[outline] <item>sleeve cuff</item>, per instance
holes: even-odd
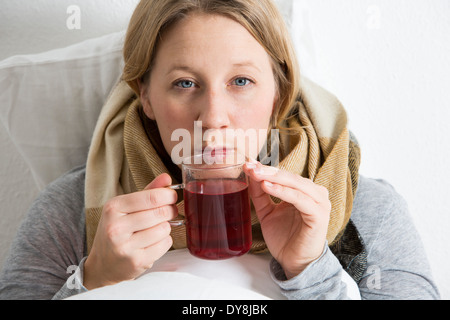
[[[73,268],[69,267],[67,272],[72,274],[67,280],[63,287],[57,292],[53,298],[53,300],[60,300],[82,293],[89,291],[83,284],[83,278],[84,264],[87,258],[87,257],[83,258],[78,266],[73,266]]]
[[[284,271],[279,263],[273,258],[270,264],[270,272],[273,280],[280,288],[283,294],[289,299],[346,299],[346,285],[341,280],[342,273],[343,269],[338,260],[332,253],[326,242],[321,256],[312,262],[297,276],[287,280]]]

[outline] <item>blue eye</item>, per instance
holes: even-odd
[[[248,85],[251,81],[249,79],[245,78],[238,78],[233,81],[236,86],[242,87]]]
[[[188,89],[194,87],[195,85],[193,81],[186,80],[182,80],[178,82],[177,81],[176,86],[186,89]]]

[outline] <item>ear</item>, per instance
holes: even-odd
[[[138,83],[140,94],[140,98],[143,108],[144,112],[149,119],[154,120],[155,120],[155,118],[152,107],[151,106],[149,98],[149,85],[144,82],[142,82],[139,78]]]

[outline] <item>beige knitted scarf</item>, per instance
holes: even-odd
[[[143,114],[140,101],[125,82],[119,82],[110,95],[101,112],[93,137],[87,160],[85,194],[87,243],[89,252],[92,246],[104,204],[114,196],[143,190],[154,178],[163,173],[168,173],[173,177],[174,183],[180,182],[173,173],[173,165],[164,153],[157,129]],[[297,111],[285,124],[291,128],[296,128],[299,134],[281,135],[279,168],[304,176],[323,186],[328,188],[332,209],[327,238],[330,245],[341,236],[350,218],[354,196],[357,188],[360,154],[358,145],[349,138],[346,113],[339,101],[331,94],[307,79],[303,79]],[[251,253],[264,252],[266,247],[256,216],[253,212],[253,243]],[[186,248],[186,242],[184,226],[172,228],[173,249]],[[181,219],[184,212],[182,199],[177,205]]]

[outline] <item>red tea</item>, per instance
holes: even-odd
[[[188,183],[184,191],[184,200],[186,220],[187,240],[188,248],[193,255],[201,258],[210,259],[224,259],[242,255],[249,251],[252,242],[250,205],[247,184],[234,180],[227,180],[214,180],[196,181]]]

